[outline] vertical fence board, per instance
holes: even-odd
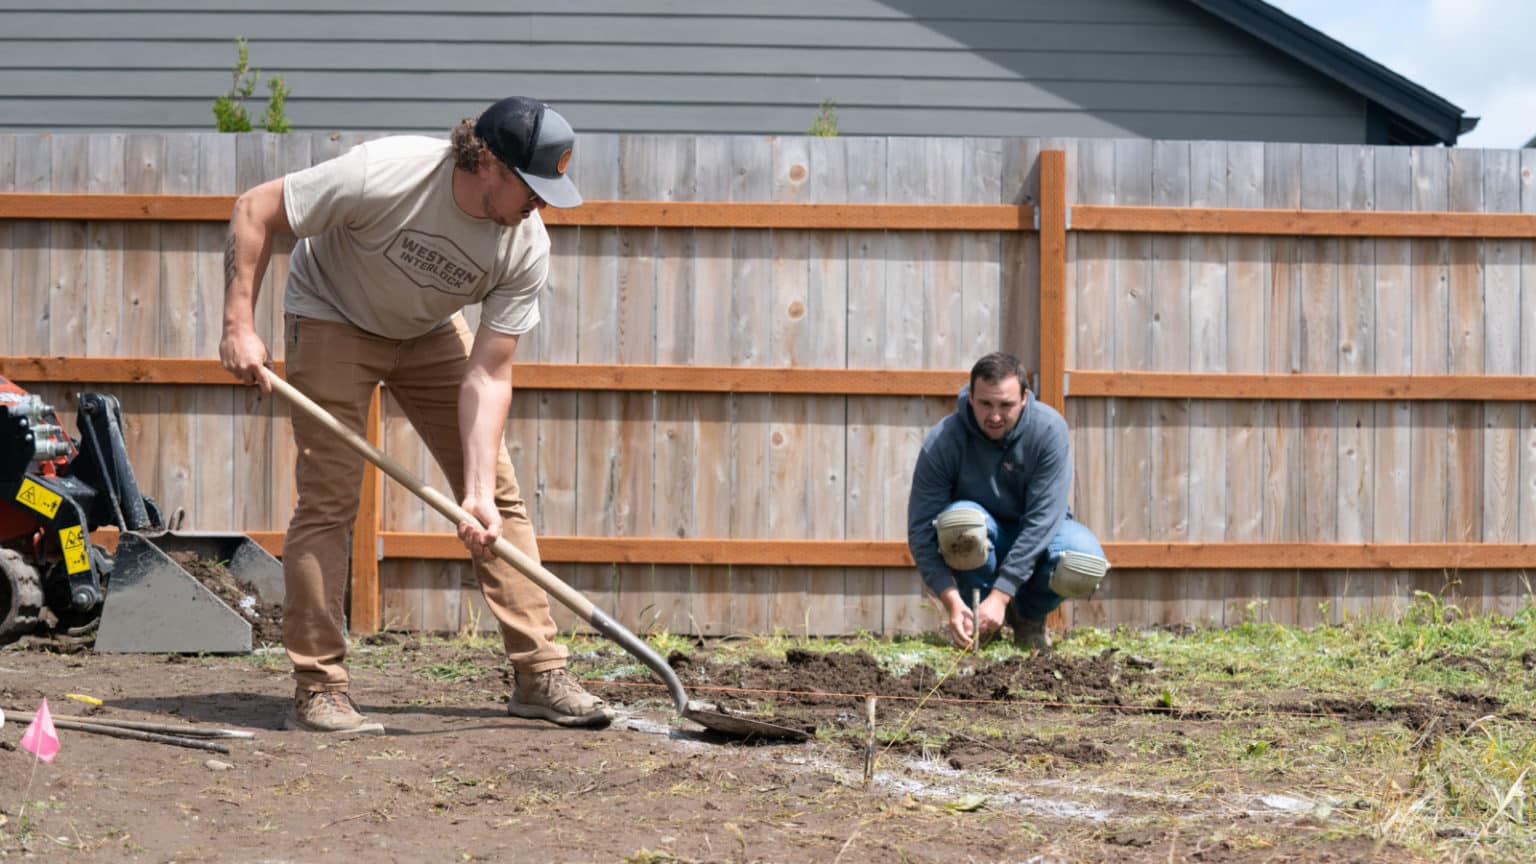
[[[1151,443],[1150,474],[1151,484],[1150,535],[1178,543],[1189,540],[1191,461],[1190,400],[1159,399],[1150,401]],[[1191,369],[1190,238],[1179,234],[1152,237],[1152,268],[1148,304],[1151,318],[1148,324],[1151,370],[1185,372]],[[1192,149],[1188,142],[1157,142],[1152,145],[1152,204],[1160,206],[1190,206]],[[1176,571],[1153,571],[1146,576],[1147,589],[1157,600],[1149,611],[1148,621],[1172,626],[1189,620],[1182,574]]]
[[[382,561],[379,570],[382,626],[387,629],[447,629],[447,620],[430,621],[426,620],[426,595],[434,589],[431,561]],[[418,436],[389,388],[385,386],[381,402],[382,430],[381,449],[418,477],[425,477],[425,451]],[[387,480],[383,485],[380,503],[382,530],[417,532],[440,529],[442,525],[432,526],[424,502],[399,483]]]
[[[272,509],[269,525],[273,528],[285,528],[290,521],[297,499],[295,468],[297,452],[293,434],[290,408],[280,400],[272,400],[269,408],[272,425],[271,458],[271,495]],[[291,254],[296,241],[291,235],[274,239],[273,255],[268,265],[270,288],[274,296],[271,324],[265,335],[268,347],[275,360],[284,358],[283,313],[280,299],[285,289]],[[269,160],[267,180],[310,166],[318,157],[316,135],[288,135],[281,136],[275,160]]]
[[[804,444],[808,456],[805,506],[809,537],[824,539],[846,538],[847,489],[846,485],[848,397],[822,396],[807,399],[808,424]],[[816,231],[809,234],[807,270],[807,307],[809,364],[833,369],[847,365],[847,239],[842,232]],[[850,625],[849,617],[862,617],[868,601],[852,592],[864,590],[862,584],[849,585],[847,572],[842,568],[819,568],[809,572],[810,589],[804,626],[813,635],[836,635],[865,625]],[[848,200],[848,167],[845,149],[836,138],[815,137],[808,140],[809,176],[805,197],[814,203]]]
[[[259,388],[240,386],[232,390],[233,414],[234,457],[240,466],[233,474],[230,490],[234,498],[235,518],[241,525],[266,528],[272,509],[272,478],[280,471],[272,460],[273,425],[271,421],[272,399],[264,395]],[[244,190],[264,182],[273,169],[274,155],[281,136],[267,133],[237,136],[234,185],[236,190]],[[275,338],[282,330],[271,326],[274,311],[281,308],[281,284],[276,280],[280,277],[269,267],[259,288],[254,320],[258,335],[265,339]],[[274,243],[273,258],[279,257]]]
[[[886,476],[889,463],[888,430],[883,422],[881,397],[850,397],[847,401],[847,420],[843,431],[845,488],[844,525],[848,537],[904,539],[907,498],[903,493],[887,494]],[[845,358],[850,368],[875,368],[883,365],[885,290],[884,259],[887,235],[876,231],[847,231]],[[846,173],[846,200],[858,203],[885,202],[886,140],[875,138],[838,138]],[[845,577],[845,611],[845,627],[850,631],[884,632],[886,572],[878,568],[848,568]],[[892,512],[900,513],[901,531],[892,537],[885,533]],[[908,580],[919,580],[915,572],[906,570]]]
[[[10,349],[19,354],[45,354],[49,352],[50,300],[52,296],[51,251],[54,240],[53,222],[26,220],[11,224],[12,280],[14,291],[11,300]],[[26,192],[49,192],[52,187],[51,137],[42,135],[24,135],[15,137],[14,190]]]
[[[1447,539],[1456,542],[1478,542],[1483,540],[1483,462],[1484,402],[1459,401],[1447,405]],[[1485,369],[1484,240],[1449,240],[1448,323],[1447,365],[1451,374],[1481,374]],[[1484,150],[1455,148],[1448,151],[1448,208],[1457,211],[1484,211],[1483,188]],[[1465,611],[1481,611],[1485,578],[1476,570],[1450,574]]]
[[[207,528],[235,524],[237,509],[233,494],[237,459],[234,420],[237,413],[235,389],[224,384],[194,387],[193,397],[195,454],[192,464],[193,504],[186,513],[190,527]],[[222,224],[199,224],[194,228],[195,256],[195,289],[191,298],[194,318],[193,355],[206,358],[216,357],[221,334],[224,287],[223,245],[226,229]],[[200,133],[197,190],[199,194],[231,194],[236,191],[236,136]]]
[[[84,290],[87,223],[78,221],[59,221],[54,223],[49,260],[50,279],[47,312],[49,350],[56,354],[83,353],[87,350],[85,334],[88,328],[86,299]],[[87,192],[89,172],[89,136],[71,134],[51,136],[51,188],[53,192]]]
[[[1121,540],[1112,505],[1117,491],[1113,463],[1115,441],[1111,431],[1113,399],[1067,399],[1067,409],[1074,442],[1074,514],[1104,540]],[[1114,287],[1111,265],[1115,239],[1107,234],[1090,233],[1077,236],[1070,248],[1075,251],[1075,299],[1069,367],[1097,371],[1114,368],[1113,349],[1116,318],[1111,312]],[[1069,204],[1114,204],[1114,143],[1108,139],[1078,142],[1076,184],[1068,187]],[[1123,591],[1121,574],[1113,574],[1092,598],[1072,604],[1073,623],[1088,626],[1106,626],[1109,622],[1108,602]],[[1038,200],[1038,179],[1031,195]]]
[[[1252,237],[1228,237],[1226,243],[1228,258],[1227,294],[1228,372],[1265,372],[1266,316],[1265,294],[1269,280],[1268,239]],[[1261,431],[1266,420],[1263,402],[1242,399],[1229,404],[1228,445],[1228,499],[1233,503],[1226,527],[1228,541],[1258,541],[1264,539],[1264,444]],[[1228,148],[1228,198],[1230,207],[1252,208],[1265,206],[1266,162],[1262,143],[1229,143]],[[1250,570],[1235,576],[1226,601],[1224,623],[1230,626],[1248,619],[1251,609],[1262,612],[1270,593],[1270,577],[1266,571]]]
[[[1004,265],[1001,259],[1004,235],[988,232],[966,232],[960,235],[958,256],[962,266],[958,275],[961,285],[961,324],[958,330],[953,358],[954,368],[968,368],[975,359],[997,348],[1001,340],[1000,316],[1003,312],[1002,283]],[[964,139],[962,186],[958,195],[966,204],[1002,204],[1003,141],[993,138]],[[1031,366],[1027,352],[1020,355]]]
[[[5,340],[4,344],[10,346],[15,344],[14,332],[17,327],[14,306],[17,292],[23,288],[15,282],[13,277],[16,243],[14,231],[16,227],[25,223],[13,220],[0,220],[0,290],[4,290],[4,299],[0,301],[0,313],[6,317],[0,325],[0,337]],[[17,135],[0,132],[0,192],[17,192],[16,180],[17,170]]]
[[[646,391],[615,394],[610,403],[619,411],[614,460],[610,462],[610,494],[614,496],[615,532],[621,536],[639,536],[651,532],[655,500],[655,486],[653,448],[655,440],[654,395]],[[644,364],[655,363],[656,335],[656,252],[658,231],[653,228],[624,228],[618,232],[617,309],[617,341],[612,358],[621,363]],[[619,137],[619,198],[634,198],[645,187],[648,174],[658,168],[657,150],[664,139],[646,135],[628,135]],[[644,611],[649,565],[615,567],[616,593],[611,611],[627,626],[637,630],[640,613]]]
[[[1521,406],[1516,403],[1492,402],[1484,404],[1485,421],[1482,433],[1483,454],[1480,510],[1483,521],[1482,542],[1518,542],[1520,513],[1519,466],[1519,421]],[[1521,309],[1521,241],[1491,239],[1483,244],[1484,318],[1483,370],[1488,374],[1520,375]],[[1484,210],[1509,213],[1520,211],[1520,152],[1485,150],[1482,182]],[[1484,611],[1510,616],[1519,608],[1515,574],[1495,573],[1486,578],[1481,590]]]
[[[197,245],[201,236],[195,223],[163,223],[160,232],[160,272],[158,306],[160,313],[160,355],[168,357],[198,357],[196,334]],[[187,456],[194,445],[194,387],[170,387],[161,393],[159,422],[162,455],[158,475],[150,484],[167,513],[179,508],[192,509],[195,505],[191,468]],[[170,194],[193,194],[197,192],[201,139],[195,135],[167,135],[161,181],[163,191]]]
[[[810,397],[787,395],[772,397],[767,456],[769,482],[765,512],[767,537],[811,537],[809,490],[813,488],[810,474],[811,453],[807,453]],[[771,234],[770,287],[770,316],[765,322],[770,339],[767,364],[777,366],[819,365],[812,344],[811,310],[817,306],[809,295],[810,231],[776,230]],[[769,617],[778,626],[798,635],[808,635],[813,571],[807,568],[777,567],[767,569],[770,596]],[[809,201],[812,181],[807,139],[799,136],[776,137],[771,144],[771,198],[783,202]]]
[[[1448,465],[1450,411],[1447,402],[1418,402],[1412,407],[1413,427],[1411,438],[1411,540],[1437,543],[1448,539],[1449,498]],[[1448,374],[1449,290],[1449,240],[1414,240],[1411,288],[1411,359],[1413,374]],[[1440,148],[1416,147],[1410,151],[1413,175],[1412,202],[1414,210],[1445,210],[1448,206],[1448,152]],[[1408,582],[1412,590],[1438,595],[1445,586],[1445,575],[1416,570]]]
[[[1156,417],[1151,399],[1111,399],[1109,420],[1113,442],[1111,468],[1116,480],[1112,502],[1113,536],[1123,540],[1146,540],[1152,536],[1151,502],[1152,484],[1152,428]],[[1115,316],[1114,340],[1111,347],[1113,368],[1150,368],[1152,315],[1151,298],[1151,237],[1127,234],[1115,238],[1112,252],[1114,288],[1112,303],[1107,310]],[[1114,203],[1133,206],[1152,204],[1152,141],[1118,140],[1114,142]],[[1104,600],[1110,620],[1157,621],[1145,573],[1120,581],[1119,590]]]
[[[1187,538],[1193,541],[1220,541],[1226,535],[1229,503],[1227,495],[1226,436],[1230,406],[1223,400],[1191,400],[1188,417],[1190,465]],[[1189,370],[1197,372],[1225,372],[1228,363],[1227,296],[1228,263],[1226,238],[1198,234],[1189,240]],[[1228,197],[1227,144],[1223,142],[1194,142],[1190,152],[1190,205],[1206,207],[1226,207]],[[1198,626],[1220,625],[1224,618],[1223,589],[1230,577],[1221,571],[1193,571],[1183,574],[1182,587],[1186,620]]]
[[[111,356],[120,352],[123,320],[123,268],[124,224],[116,221],[94,220],[86,224],[82,299],[88,309],[81,341],[71,346],[71,351],[83,350],[88,356]],[[120,134],[95,134],[86,137],[86,191],[95,194],[122,194],[125,183],[125,137]]]
[[[1300,538],[1301,471],[1301,405],[1293,402],[1270,401],[1265,407],[1263,520],[1266,541],[1293,541]],[[1284,374],[1299,370],[1301,341],[1299,243],[1294,238],[1280,237],[1270,239],[1270,267],[1266,300],[1265,369],[1271,373]],[[1298,209],[1301,205],[1300,144],[1265,144],[1265,207]],[[1270,573],[1269,613],[1280,624],[1294,625],[1298,619],[1299,574],[1291,569]]]
[[[1340,241],[1335,238],[1304,239],[1299,245],[1300,307],[1300,365],[1301,371],[1334,374],[1339,370],[1340,342],[1340,292],[1339,277]],[[1319,401],[1301,405],[1299,538],[1304,541],[1327,542],[1338,535],[1338,441],[1339,407],[1337,402]],[[1305,209],[1338,209],[1340,205],[1340,148],[1332,145],[1303,145],[1300,156],[1301,204]],[[1331,571],[1306,571],[1298,575],[1297,623],[1306,627],[1325,621],[1324,608],[1331,617],[1342,582],[1342,574]]]
[[[1002,281],[998,306],[1000,314],[994,324],[993,345],[1023,359],[1026,365],[1038,368],[1040,351],[1040,250],[1038,232],[1027,231],[1004,233],[1000,243]],[[1005,202],[1037,207],[1040,196],[1039,156],[1043,149],[1059,149],[1066,153],[1065,185],[1069,201],[1076,190],[1076,141],[1068,139],[1050,139],[1026,138],[1007,141],[1003,161]],[[1068,291],[1067,303],[1073,302]],[[1069,232],[1068,243],[1074,242]]]
[[[656,393],[652,398],[655,414],[650,446],[653,454],[650,513],[639,512],[637,521],[650,536],[686,537],[693,525],[693,507],[696,398],[691,394]],[[694,331],[693,304],[696,288],[693,273],[692,232],[663,228],[654,237],[652,363],[688,363]],[[692,140],[681,136],[641,138],[629,151],[625,166],[623,195],[648,200],[686,200],[694,198],[694,150]],[[687,631],[691,610],[692,587],[690,567],[657,565],[634,568],[631,586],[639,596],[639,609],[621,597],[621,606],[636,617],[636,633],[658,628],[671,632]]]
[[[1373,535],[1375,458],[1374,453],[1375,402],[1351,401],[1339,403],[1338,422],[1337,539],[1341,542],[1367,542]],[[1344,239],[1339,246],[1339,276],[1338,371],[1343,374],[1371,374],[1375,367],[1375,247],[1370,239]],[[1339,169],[1339,198],[1341,207],[1357,210],[1375,209],[1375,148],[1349,147],[1340,150]],[[1334,622],[1354,619],[1371,612],[1377,581],[1371,573],[1345,573],[1337,575]]]
[[[887,329],[883,365],[889,368],[922,367],[929,359],[926,317],[934,313],[924,298],[929,269],[924,262],[931,261],[936,247],[933,235],[927,232],[894,232],[887,235],[885,278],[885,317]],[[905,537],[905,507],[901,505],[910,489],[913,467],[926,430],[922,400],[910,399],[897,402],[883,400],[882,421],[892,427],[888,441],[890,463],[884,477],[890,504],[882,537]],[[944,170],[933,142],[910,138],[892,138],[889,143],[886,165],[886,192],[888,199],[932,204],[948,193],[939,191]],[[933,604],[928,601],[920,583],[908,571],[888,570],[885,575],[884,630],[888,633],[912,633],[931,628]]]
[[[576,395],[575,533],[582,536],[617,536],[622,523],[617,508],[619,445],[622,405],[619,393],[583,392]],[[616,362],[618,358],[619,332],[618,274],[621,251],[620,231],[612,228],[581,229],[581,261],[578,266],[579,318],[576,352],[577,362]],[[581,158],[582,196],[591,199],[613,199],[619,197],[621,138],[616,136],[584,137]],[[605,564],[573,565],[566,570],[568,583],[588,596],[598,607],[611,612],[616,595],[617,566]],[[587,629],[585,623],[559,604],[551,603],[556,622],[563,628]]]
[[[130,356],[153,357],[160,353],[160,224],[153,222],[124,224],[122,234],[122,278],[119,351]],[[159,437],[160,389],[151,387],[119,388],[117,394],[122,402],[122,416],[125,441],[136,476],[145,485],[159,475],[161,451]],[[165,137],[160,134],[133,134],[124,138],[124,171],[122,192],[151,194],[161,192],[161,175]],[[146,489],[152,498],[160,494],[146,485]]]
[[[1517,494],[1519,511],[1518,537],[1521,542],[1536,542],[1536,406],[1524,402],[1520,407],[1517,445],[1519,454]],[[1519,371],[1524,376],[1536,375],[1536,241],[1527,240],[1520,243],[1520,305],[1518,314],[1520,328]],[[1521,150],[1519,157],[1519,208],[1522,213],[1536,213],[1536,150]],[[1519,605],[1523,607],[1532,603],[1530,582],[1514,586],[1520,594]],[[1518,577],[1524,580],[1531,578],[1530,572],[1521,572]]]
[[[707,537],[730,536],[735,497],[733,479],[732,436],[733,399],[730,395],[700,394],[696,397],[694,495],[694,509],[690,536]],[[731,281],[734,232],[730,230],[698,229],[694,232],[696,294],[694,304],[692,361],[709,365],[731,365],[734,294]],[[693,598],[691,632],[719,633],[726,630],[733,600],[731,568],[726,566],[697,566],[692,569]],[[706,136],[695,139],[696,194],[700,200],[722,201],[731,199],[731,139],[724,136]]]
[[[541,534],[573,535],[577,533],[577,502],[579,425],[578,410],[581,394],[573,391],[546,390],[535,393],[524,392],[521,398],[537,400],[537,440],[532,463],[514,464],[537,531]],[[583,299],[582,284],[584,253],[601,229],[549,228],[551,243],[550,273],[539,299],[540,323],[533,333],[532,350],[524,357],[530,361],[576,363],[582,341]],[[596,174],[601,185],[602,174],[608,170],[601,160],[612,153],[611,136],[583,135],[579,152],[569,169],[574,183],[590,198],[600,189],[588,189],[587,176]],[[557,622],[575,620],[561,608],[554,608]],[[563,577],[572,577],[568,567]]]
[[[1374,446],[1377,469],[1373,476],[1373,539],[1377,542],[1407,542],[1411,535],[1412,451],[1413,403],[1405,401],[1377,402]],[[1411,360],[1412,340],[1411,330],[1413,240],[1374,240],[1376,268],[1375,301],[1377,320],[1374,357],[1376,374],[1407,374],[1414,371]],[[1385,148],[1376,150],[1375,195],[1377,210],[1408,210],[1412,208],[1412,163],[1408,148]],[[1390,615],[1398,607],[1407,590],[1407,575],[1392,575],[1379,583],[1373,610],[1377,615]]]
[[[768,496],[772,487],[770,455],[774,396],[765,394],[741,394],[732,399],[732,457],[734,461],[730,537],[764,537],[769,529]],[[732,364],[749,366],[771,365],[772,345],[773,298],[771,281],[772,233],[763,231],[736,231],[733,236],[731,286],[734,313],[732,323]],[[772,628],[771,607],[772,572],[768,567],[732,567],[727,633],[763,632]],[[730,146],[734,170],[730,185],[730,200],[759,201],[771,199],[773,187],[773,142],[765,137],[735,138]]]

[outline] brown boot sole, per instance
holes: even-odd
[[[323,734],[342,735],[350,734],[355,735],[385,734],[383,723],[367,721],[355,727],[339,729],[331,729],[313,726],[305,723],[295,715],[291,714],[284,720],[283,729],[290,731],[300,731]]]
[[[561,726],[573,728],[601,728],[610,725],[613,719],[612,711],[605,708],[587,715],[573,715],[563,714],[544,706],[509,703],[507,709],[509,715],[514,717],[544,720]]]

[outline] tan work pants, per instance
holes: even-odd
[[[472,337],[461,318],[422,337],[400,341],[370,334],[349,325],[285,315],[286,374],[289,382],[361,435],[375,383],[383,381],[450,480],[456,501],[463,496],[463,457],[458,418],[458,399]],[[297,410],[293,413],[298,501],[286,535],[283,558],[285,580],[284,643],[301,690],[342,690],[347,688],[344,593],[348,578],[352,528],[359,505],[364,460],[337,436]],[[493,558],[476,566],[481,590],[501,630],[508,659],[519,669],[535,673],[565,666],[567,649],[551,641],[556,631],[545,592],[503,560]],[[539,558],[534,532],[505,447],[498,458],[495,500],[504,521],[502,535],[537,562]]]

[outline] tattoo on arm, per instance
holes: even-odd
[[[224,253],[224,267],[226,290],[232,287],[235,280],[236,272],[235,247],[235,237],[233,229],[226,232],[226,241]]]

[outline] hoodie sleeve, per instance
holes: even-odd
[[[1036,562],[1060,528],[1066,516],[1072,479],[1070,439],[1065,420],[1050,411],[1031,445],[1035,452],[1034,466],[1025,482],[1024,497],[1026,508],[1020,519],[1021,532],[1001,563],[994,587],[1012,596],[1033,576]]]
[[[953,573],[944,561],[938,546],[937,533],[931,522],[951,502],[960,454],[952,436],[945,434],[951,424],[946,420],[935,426],[924,442],[916,463],[908,502],[908,539],[910,552],[925,584],[937,594],[956,584]]]

